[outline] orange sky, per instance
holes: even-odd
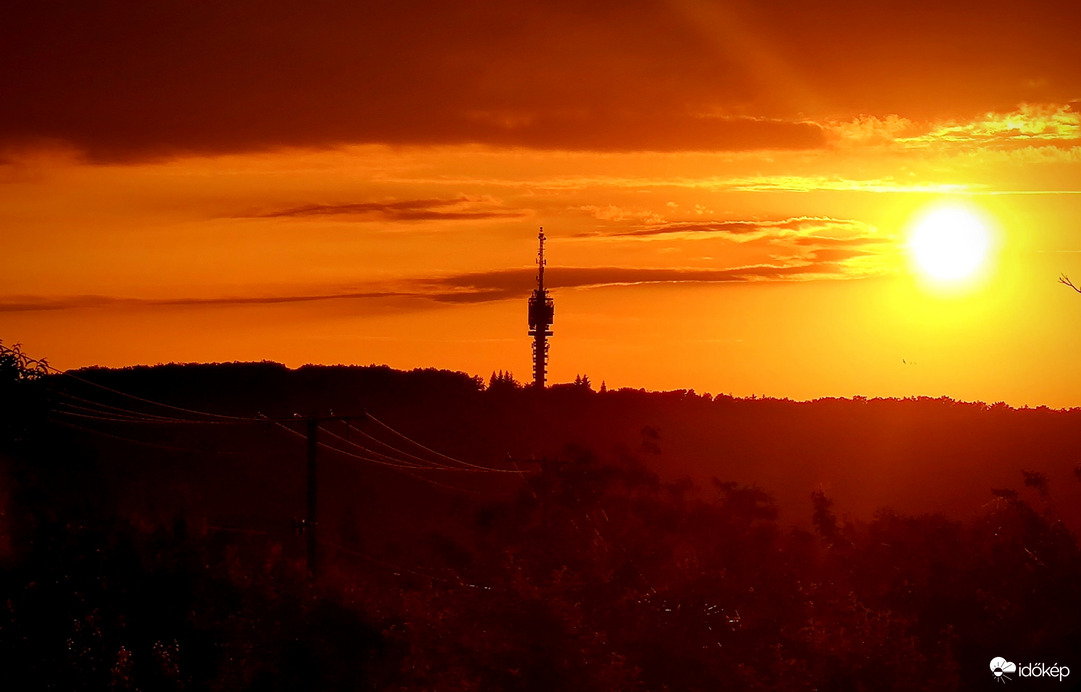
[[[1081,280],[1081,12],[1074,3],[638,2],[286,3],[255,3],[23,3],[0,24],[0,338],[63,367],[187,361],[262,360],[451,368],[485,376],[501,368],[528,380],[530,355],[525,300],[532,287],[537,226],[546,228],[556,314],[550,379],[568,382],[579,372],[610,385],[793,397],[941,395],[1019,405],[1081,406],[1081,297],[1055,282],[1061,272]],[[981,280],[945,293],[914,276],[904,248],[908,225],[928,204],[960,202],[989,218],[997,249]]]

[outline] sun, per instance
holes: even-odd
[[[988,261],[992,242],[991,231],[979,212],[961,206],[945,206],[931,209],[917,218],[912,225],[908,240],[908,248],[916,270],[927,279],[940,284],[957,284],[973,278],[985,267]]]

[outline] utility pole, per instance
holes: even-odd
[[[320,419],[313,417],[307,419],[307,477],[306,517],[304,524],[306,535],[306,560],[308,576],[311,580],[316,577],[318,569],[317,534],[317,507],[318,493],[317,460],[318,434]]]
[[[352,421],[363,421],[367,415],[351,416],[337,416],[332,414],[328,416],[319,416],[297,417],[306,423],[306,509],[305,518],[299,522],[306,539],[306,562],[308,577],[313,580],[318,577],[319,569],[318,532],[318,474],[317,469],[318,431],[322,423],[333,420],[342,420],[348,424]]]

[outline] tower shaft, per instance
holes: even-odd
[[[545,386],[548,346],[547,338],[553,334],[550,329],[554,316],[554,303],[544,286],[544,272],[546,261],[544,257],[544,245],[545,237],[542,227],[538,235],[539,245],[537,262],[538,266],[537,285],[528,301],[529,334],[533,339],[533,383],[538,389]]]

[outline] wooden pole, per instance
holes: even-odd
[[[313,579],[317,576],[318,570],[317,535],[317,502],[318,498],[317,455],[319,420],[314,417],[307,419],[307,495],[305,528],[307,543],[306,555],[308,576]]]

